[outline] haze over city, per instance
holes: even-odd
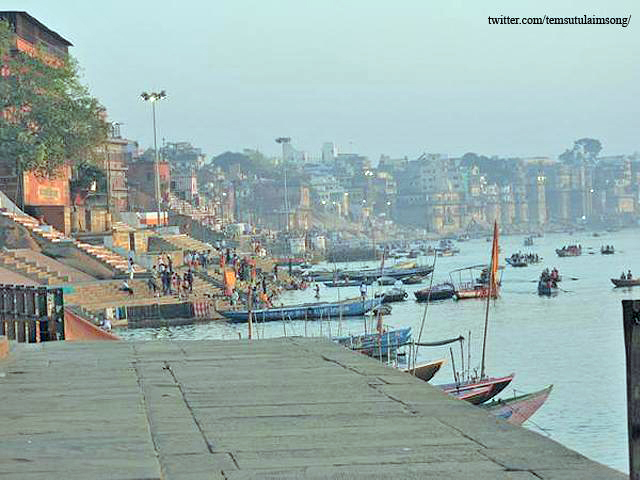
[[[361,1],[239,1],[127,2],[119,0],[97,4],[93,2],[20,0],[4,2],[5,9],[26,10],[76,45],[69,51],[80,61],[87,86],[107,108],[111,119],[125,124],[122,131],[145,147],[153,144],[149,107],[138,97],[143,90],[166,89],[169,98],[158,109],[158,138],[191,141],[209,155],[251,147],[275,156],[280,150],[273,140],[280,135],[290,136],[294,145],[317,156],[323,141],[334,141],[340,151],[356,151],[376,162],[381,154],[414,158],[424,151],[460,155],[468,151],[503,156],[559,155],[577,138],[588,136],[602,140],[604,155],[638,151],[637,116],[640,105],[640,65],[635,60],[640,42],[633,20],[627,28],[612,26],[488,25],[488,15],[631,15],[637,1],[596,2],[548,1],[519,5],[504,1],[430,3],[410,0],[401,2]]]

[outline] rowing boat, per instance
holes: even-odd
[[[368,312],[381,303],[381,298],[374,298],[370,299],[350,299],[339,302],[330,303],[326,302],[311,303],[298,305],[265,309],[258,309],[252,311],[254,321],[262,322],[286,320],[309,320],[323,318],[334,318],[363,315]],[[219,312],[231,323],[247,323],[249,316],[249,310],[228,310]]]
[[[446,358],[433,361],[416,365],[415,368],[404,368],[403,371],[412,375],[422,380],[427,382],[432,379],[435,375],[441,368],[446,362]]]
[[[480,406],[490,412],[494,415],[514,425],[521,425],[533,415],[546,401],[552,389],[553,384],[544,389],[531,393],[510,398],[495,400]]]
[[[461,382],[439,385],[438,387],[447,393],[457,398],[466,400],[475,405],[478,405],[487,401],[499,394],[514,378],[514,373],[504,377],[486,377],[480,380],[473,379]],[[478,393],[480,388],[488,387],[482,394]]]

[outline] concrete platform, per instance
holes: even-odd
[[[468,404],[449,397],[430,385],[324,340],[293,338],[249,341],[53,343],[36,345],[13,344],[8,360],[0,360],[0,479],[41,480],[59,478],[69,479],[155,480],[228,479],[436,479],[513,480],[624,479],[622,474],[594,462],[536,433],[509,425]]]

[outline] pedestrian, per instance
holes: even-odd
[[[189,293],[192,293],[193,289],[193,273],[191,269],[189,269],[185,275],[185,278],[187,282]]]
[[[132,281],[134,277],[134,262],[132,257],[129,257],[128,264],[128,271],[129,277]]]
[[[360,292],[363,302],[366,298],[366,286],[364,282],[362,282],[360,286]]]

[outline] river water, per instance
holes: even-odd
[[[501,297],[491,304],[487,348],[487,374],[499,377],[515,371],[516,377],[505,393],[536,391],[552,383],[555,387],[545,405],[525,425],[597,461],[628,473],[625,360],[622,320],[621,299],[640,298],[640,289],[614,289],[609,279],[628,269],[640,275],[640,230],[625,230],[594,237],[591,232],[576,234],[551,234],[535,239],[534,247],[523,247],[523,236],[507,236],[500,239],[502,260],[517,251],[538,253],[544,259],[540,264],[522,268],[505,267],[503,271]],[[428,308],[423,340],[431,341],[471,334],[471,365],[480,368],[485,302],[481,300],[449,301],[432,303]],[[233,339],[247,336],[247,326],[216,323],[157,329],[122,330],[117,332],[126,339]],[[256,326],[258,335],[263,338],[287,335],[333,335],[362,333],[363,319],[345,319],[341,322],[275,322]],[[491,244],[485,238],[456,244],[462,250],[458,256],[437,258],[434,283],[448,280],[450,270],[489,261]],[[408,301],[392,304],[392,314],[384,317],[385,323],[394,327],[411,326],[417,338],[425,307],[415,302],[412,292],[426,285],[407,285]],[[542,268],[556,266],[563,277],[558,296],[538,297],[536,281]],[[431,383],[452,382],[452,371],[448,347],[421,348],[419,356],[426,361],[446,357],[449,361]],[[321,301],[359,296],[359,287],[335,289],[321,286]],[[553,249],[579,242],[583,247],[583,256],[558,259]],[[281,299],[286,304],[314,301],[312,288],[301,292],[285,292]],[[600,255],[601,244],[614,244],[616,255]],[[454,346],[456,366],[460,367],[460,351]],[[349,264],[354,267],[375,265],[369,262]],[[421,262],[433,262],[432,257]]]

